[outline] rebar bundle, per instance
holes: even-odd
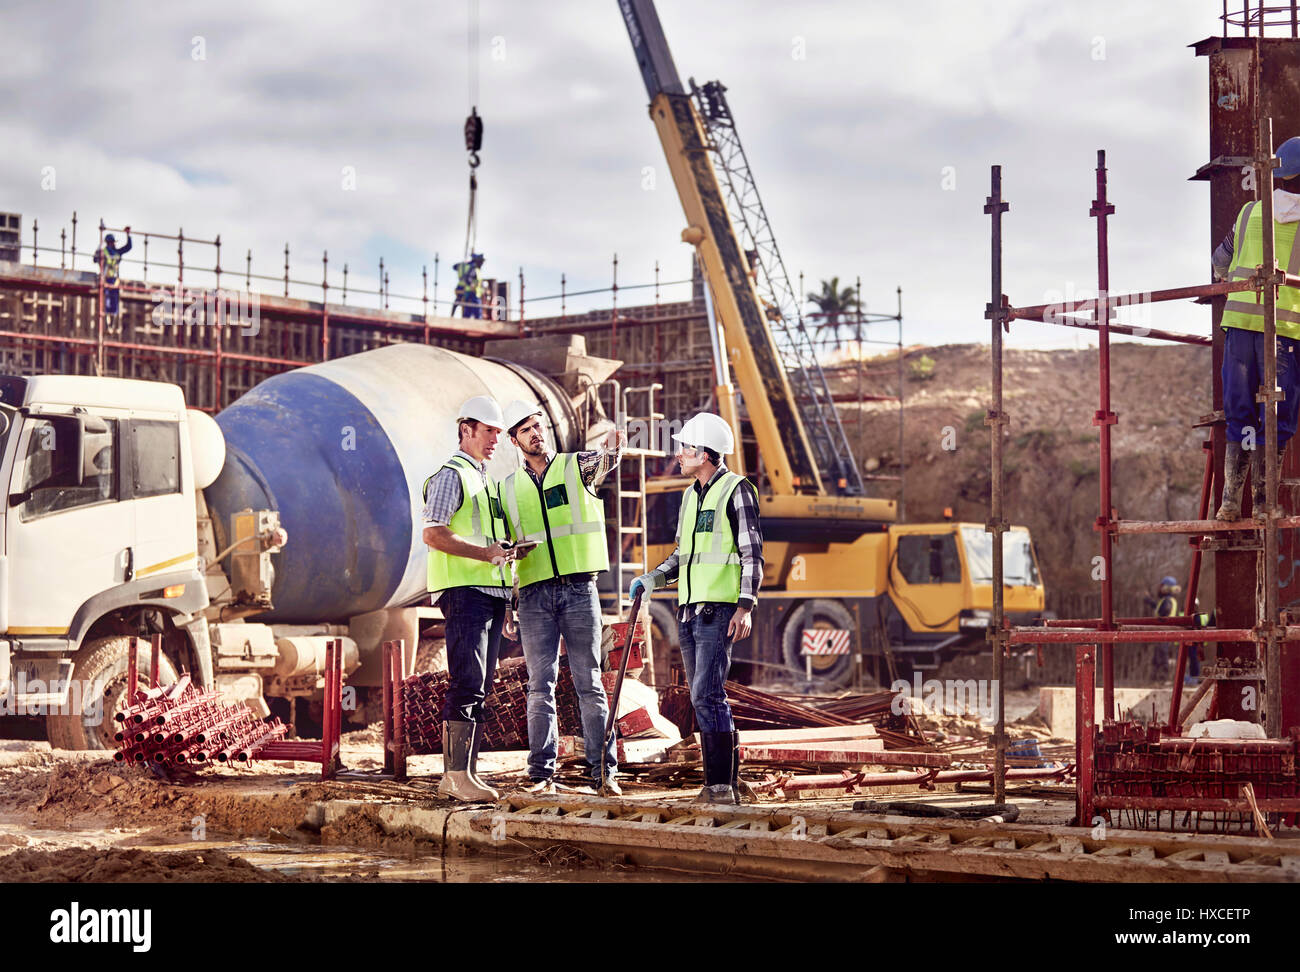
[[[288,729],[277,719],[261,721],[243,704],[226,705],[218,693],[196,688],[186,673],[173,685],[139,690],[130,696],[130,704],[114,716],[119,726],[115,736],[119,749],[114,758],[119,762],[171,764],[201,764],[209,762],[245,762],[255,758],[266,745],[283,737]]]

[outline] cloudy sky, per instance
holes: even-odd
[[[27,3],[3,0],[5,57],[0,59],[0,210],[22,212],[26,242],[35,217],[48,244],[78,211],[80,249],[96,221],[223,240],[223,264],[240,270],[251,247],[256,271],[279,274],[288,241],[294,276],[318,281],[325,249],[334,287],[347,261],[350,283],[371,287],[382,255],[395,292],[419,294],[421,266],[441,254],[440,297],[449,296],[449,266],[464,247],[467,172],[461,127],[470,104],[470,9],[478,7],[477,105],[486,122],[477,234],[490,271],[515,277],[522,266],[530,298],[557,293],[562,272],[570,290],[607,286],[616,251],[621,285],[650,282],[658,259],[665,281],[688,275],[690,250],[677,239],[684,222],[647,109],[647,98],[615,0],[444,0],[420,2]],[[1020,305],[1095,286],[1094,223],[1089,217],[1096,149],[1108,150],[1112,202],[1111,268],[1114,293],[1208,281],[1208,189],[1185,180],[1207,159],[1207,62],[1186,45],[1220,32],[1218,0],[1095,0],[1091,2],[931,0],[922,4],[852,0],[658,0],[660,16],[682,79],[722,79],[789,269],[809,279],[860,277],[868,310],[893,310],[895,286],[903,287],[907,342],[945,343],[988,339],[988,218],[981,212],[993,162],[1004,167],[1007,294]],[[1156,309],[1153,325],[1208,333],[1208,310],[1190,305]],[[1019,346],[1075,346],[1077,332],[1018,323],[1010,340]],[[187,247],[186,263],[212,261]]]

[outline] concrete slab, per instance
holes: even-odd
[[[1040,687],[1038,713],[1054,736],[1067,740],[1075,738],[1075,689],[1071,687]],[[1146,721],[1167,719],[1172,690],[1168,688],[1124,688],[1116,687],[1115,696],[1120,718],[1131,717]],[[1097,688],[1094,701],[1098,722],[1102,718],[1103,689]]]

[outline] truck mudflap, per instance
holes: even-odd
[[[215,689],[211,644],[207,619],[201,615],[195,615],[192,619],[180,626],[189,634],[195,662],[194,682],[201,688],[210,690]]]

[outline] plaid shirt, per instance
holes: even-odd
[[[433,477],[425,489],[425,504],[423,512],[423,522],[425,526],[447,526],[464,501],[464,493],[459,472],[444,465]],[[461,457],[478,469],[486,485],[490,483],[485,466],[460,449],[450,458]],[[508,587],[480,587],[472,588],[490,596],[508,599],[512,593]],[[495,494],[495,484],[491,484],[491,488]]]
[[[603,481],[608,474],[621,460],[621,445],[611,450],[602,445],[598,450],[586,451],[577,453],[580,477],[588,488],[593,489]],[[540,483],[543,477],[539,477],[526,462],[524,467],[535,482]],[[556,457],[555,453],[548,454],[547,467]]]
[[[762,553],[762,538],[755,492],[745,481],[733,491],[727,507],[727,513],[734,531],[741,561],[741,574],[738,607],[752,609],[763,577],[764,560]],[[651,572],[656,591],[677,579],[680,567],[678,546],[668,558]],[[703,490],[696,479],[693,485],[699,499],[728,470],[722,462]],[[700,605],[683,605],[678,615],[681,621],[690,620]]]

